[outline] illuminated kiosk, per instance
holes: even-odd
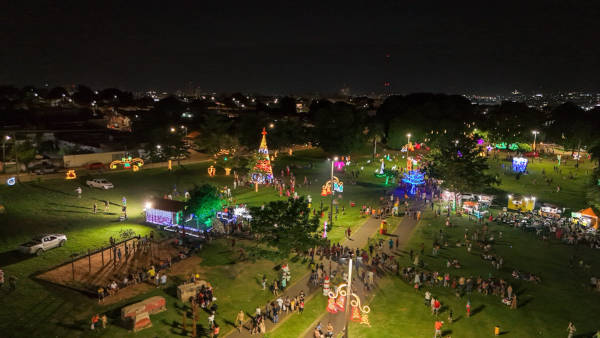
[[[590,228],[598,229],[598,217],[591,208],[587,208],[576,212],[572,212],[572,221],[577,224],[581,224],[583,226]]]
[[[507,208],[510,210],[522,211],[523,212],[533,211],[535,207],[535,203],[536,197],[527,197],[516,195],[508,195],[508,203]]]
[[[266,139],[267,132],[264,127],[261,133],[262,137],[261,142],[258,151],[258,158],[256,164],[253,169],[251,173],[251,179],[253,183],[258,184],[265,184],[273,182],[273,173],[268,149]]]
[[[146,215],[146,222],[153,224],[164,226],[173,226],[182,225],[183,221],[183,211],[185,207],[185,203],[179,201],[167,199],[154,199],[146,203],[145,213]]]

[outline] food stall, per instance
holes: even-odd
[[[598,229],[598,217],[591,208],[587,208],[576,212],[571,212],[572,221],[573,223],[581,225],[585,227],[591,228]]]
[[[529,197],[517,195],[508,195],[508,203],[507,208],[510,210],[514,210],[524,212],[533,211],[535,207],[535,203],[536,197]]]
[[[561,217],[562,211],[558,206],[551,204],[547,203],[543,203],[539,211],[539,215],[545,217],[553,218],[557,218],[557,219]]]
[[[488,205],[480,202],[474,201],[464,201],[462,207],[463,211],[468,214],[476,216],[478,218],[484,217],[488,212]]]

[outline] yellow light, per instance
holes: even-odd
[[[151,209],[152,207],[152,203],[150,202],[146,202],[145,205],[145,209]]]

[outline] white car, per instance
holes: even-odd
[[[94,179],[86,181],[87,186],[93,188],[98,188],[103,189],[105,190],[114,188],[114,185],[110,182],[105,179],[101,178],[97,179]]]
[[[45,235],[35,238],[30,241],[19,246],[18,250],[23,253],[28,254],[35,254],[39,256],[44,252],[54,248],[64,246],[67,240],[66,235],[60,234],[48,234],[50,235]]]
[[[474,194],[470,193],[464,193],[466,194],[461,194],[461,199],[464,200],[475,200],[476,198],[476,196]]]

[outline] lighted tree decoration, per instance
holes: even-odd
[[[264,127],[261,133],[262,137],[258,152],[255,156],[254,162],[254,166],[251,172],[251,177],[252,181],[256,184],[264,184],[272,182],[273,178],[273,173],[267,145],[266,138],[267,133]]]
[[[381,178],[385,178],[385,185],[388,185],[390,178],[394,178],[397,177],[398,173],[398,171],[397,170],[387,169],[383,169],[383,172],[381,173],[377,172],[375,175],[376,177]]]
[[[417,170],[413,170],[406,173],[403,178],[402,181],[411,185],[411,190],[410,188],[409,194],[414,195],[416,191],[416,187],[419,185],[423,185],[425,182],[424,178],[424,174]]]
[[[210,224],[211,220],[216,214],[216,212],[222,208],[223,203],[219,196],[217,188],[208,184],[204,184],[204,185],[197,187],[190,192],[190,198],[186,203],[185,212],[186,216],[191,216],[196,220],[197,224],[204,224],[207,226]]]

